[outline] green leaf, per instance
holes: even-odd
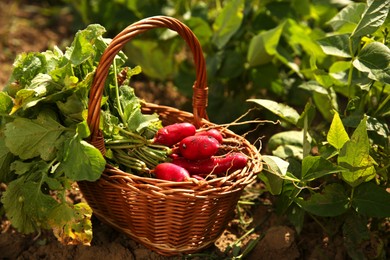
[[[96,49],[98,45],[98,41],[100,40],[100,45],[103,40],[101,37],[106,31],[104,27],[100,25],[96,24],[91,24],[86,28],[77,32],[70,48],[66,51],[65,55],[67,56],[74,66],[79,65],[92,58],[93,59],[96,53]]]
[[[272,56],[277,53],[277,46],[279,42],[283,29],[284,24],[282,24],[271,30],[261,32],[257,35],[252,38],[249,44],[249,48],[247,54],[247,60],[250,66],[256,66],[260,65],[265,64],[272,60]]]
[[[303,158],[302,165],[302,175],[301,179],[304,181],[311,181],[317,179],[326,175],[335,173],[340,172],[340,169],[335,165],[331,163],[331,162],[320,156],[305,156],[307,157]]]
[[[0,134],[0,182],[6,183],[11,180],[12,176],[10,169],[10,165],[14,158],[13,154],[8,149],[5,144],[5,140]]]
[[[12,98],[5,92],[0,92],[0,115],[3,114],[7,114],[11,111],[13,104]]]
[[[390,193],[383,188],[379,186],[372,182],[366,182],[368,183],[363,183],[355,188],[354,195],[352,199],[352,207],[360,214],[370,217],[381,218],[390,217]]]
[[[202,46],[204,46],[209,43],[213,33],[209,25],[206,21],[201,18],[197,17],[192,17],[184,22],[190,27],[192,31],[196,36]]]
[[[176,69],[173,57],[175,48],[175,44],[170,42],[166,42],[160,43],[154,40],[140,40],[134,39],[125,47],[126,53],[131,57],[132,63],[137,64],[142,67],[143,72],[147,75],[152,78],[163,80],[172,77],[175,73]]]
[[[44,54],[38,53],[30,52],[32,53],[23,53],[18,55],[15,60],[14,65],[14,69],[11,76],[10,82],[14,82],[14,81],[18,82],[20,87],[25,87],[30,85],[31,81],[34,77],[40,73],[46,73],[46,60]],[[5,89],[10,96],[14,96],[18,88],[15,89],[14,85],[10,84],[5,87]]]
[[[365,11],[359,23],[355,29],[352,33],[351,38],[356,37],[355,38],[374,33],[384,22],[389,12],[390,6],[390,0],[385,0],[381,1],[372,1],[368,3],[369,5]]]
[[[269,192],[274,195],[278,195],[281,193],[283,186],[283,177],[287,174],[288,162],[285,161],[275,156],[264,155],[262,158],[265,163],[266,168],[263,172],[258,175],[260,179],[264,182]]]
[[[275,114],[290,123],[294,125],[296,125],[297,122],[299,118],[299,113],[293,108],[285,104],[275,102],[275,101],[263,99],[250,99],[246,100],[249,102],[253,102],[261,106]]]
[[[64,157],[63,161],[60,166],[60,171],[64,172],[67,178],[76,181],[80,181],[84,180],[91,181],[96,181],[101,175],[105,167],[106,163],[104,158],[100,151],[97,148],[83,140],[77,135],[65,143],[64,152]]]
[[[360,123],[352,135],[350,140],[346,142],[340,151],[338,158],[338,164],[347,170],[342,172],[342,176],[345,181],[353,187],[355,187],[364,182],[366,182],[374,178],[376,174],[376,171],[374,166],[376,163],[369,153],[370,147],[369,139],[367,133],[366,126],[367,118],[365,117]]]
[[[339,32],[340,33],[351,33],[355,29],[361,18],[363,13],[364,13],[366,7],[366,3],[350,3],[328,22],[329,26],[330,24],[334,30]]]
[[[325,38],[319,39],[318,42],[320,45],[323,51],[328,55],[339,56],[337,57],[351,58],[351,56],[349,48],[349,34],[342,34],[338,35],[332,35]]]
[[[218,49],[222,49],[236,32],[240,28],[243,18],[244,0],[233,0],[226,3],[226,4],[215,20],[215,21],[212,27],[214,32],[214,34],[212,38],[212,42],[216,45]]]
[[[298,198],[295,200],[297,204],[301,206],[305,210],[315,215],[325,217],[335,217],[341,215],[347,211],[349,207],[349,200],[344,188],[341,184],[337,183],[326,185],[322,192],[313,194],[308,200],[303,200],[303,198]]]
[[[303,159],[303,148],[298,146],[292,145],[287,145],[282,145],[278,146],[275,150],[272,151],[272,154],[283,159],[294,158],[301,160]]]
[[[291,145],[295,146],[300,147],[302,148],[303,144],[303,131],[289,130],[291,131],[285,131],[277,133],[273,135],[272,135],[268,142],[267,146],[270,151],[271,151],[282,145]]]
[[[14,121],[7,124],[4,131],[6,145],[11,152],[23,159],[29,159],[38,156],[47,161],[53,159],[56,155],[56,149],[55,145],[60,138],[65,128],[54,119],[46,113],[41,112],[37,119],[16,118]]]
[[[313,99],[316,105],[316,106],[322,115],[326,120],[330,122],[332,120],[333,116],[332,111],[334,110],[338,110],[337,96],[333,88],[329,88],[327,94],[322,94],[318,92],[314,92],[313,95]]]
[[[385,45],[379,42],[371,42],[364,47],[360,52],[357,57],[353,62],[354,67],[360,71],[368,73],[368,77],[371,79],[382,82],[386,84],[390,84],[390,49]]]
[[[327,139],[328,143],[337,149],[341,149],[348,140],[349,142],[349,137],[337,112],[335,111],[331,125],[329,131],[327,135]]]
[[[42,193],[40,183],[33,181],[28,181],[26,177],[19,178],[9,183],[6,190],[3,194],[1,201],[3,204],[6,211],[7,218],[11,221],[12,224],[19,232],[27,234],[40,230],[40,227],[47,228],[46,224],[51,211],[57,204],[56,200],[51,196]]]

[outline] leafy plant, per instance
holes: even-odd
[[[325,56],[314,53],[310,58],[310,68],[296,73],[302,73],[303,81],[297,88],[309,92],[309,100],[301,114],[289,105],[264,99],[250,99],[249,102],[255,103],[279,117],[287,131],[277,133],[270,138],[267,148],[270,154],[263,157],[267,167],[266,172],[258,177],[266,183],[270,193],[278,196],[277,209],[280,214],[287,214],[299,232],[302,228],[305,216],[308,215],[317,221],[328,235],[333,236],[338,232],[332,229],[340,223],[346,247],[351,258],[362,259],[369,256],[360,246],[363,241],[369,241],[373,235],[380,244],[370,244],[373,254],[368,257],[384,257],[383,241],[378,234],[381,230],[381,225],[390,219],[390,193],[385,189],[389,187],[390,145],[390,130],[388,126],[390,85],[389,78],[390,53],[388,35],[390,1],[367,1],[367,3],[353,3],[340,10],[328,23],[333,29],[324,37],[318,39],[317,44],[327,56],[328,61],[322,62]],[[271,31],[270,38],[277,34],[276,30]],[[329,219],[334,219],[330,225]]]
[[[86,141],[90,134],[86,120],[90,88],[97,65],[109,39],[103,38],[104,27],[93,24],[76,33],[73,43],[63,52],[57,48],[40,53],[34,52],[21,54],[17,57],[9,83],[0,95],[0,182],[7,184],[7,188],[0,198],[7,217],[18,231],[28,234],[45,229],[52,229],[60,241],[69,244],[89,244],[92,238],[92,230],[90,219],[92,212],[88,205],[82,202],[75,204],[67,200],[67,193],[76,181],[94,181],[100,178],[106,164],[106,159],[134,173],[145,173],[159,162],[166,160],[169,150],[162,146],[153,145],[150,140],[162,125],[157,115],[142,115],[141,110],[141,101],[136,97],[132,88],[128,85],[129,77],[140,72],[139,66],[133,69],[126,68],[126,78],[119,87],[116,76],[122,69],[126,56],[122,53],[118,54],[110,71],[103,97],[101,124],[107,147],[106,157],[95,147]],[[121,150],[132,146],[133,155]],[[122,151],[125,155],[119,156]]]

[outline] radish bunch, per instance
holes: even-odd
[[[189,123],[176,123],[160,129],[156,134],[154,139],[154,143],[169,146],[175,151],[171,156],[172,161],[158,164],[154,170],[155,178],[172,181],[185,181],[192,177],[199,179],[203,179],[212,174],[218,176],[222,176],[229,172],[244,168],[247,164],[247,157],[241,153],[233,152],[223,155],[218,154],[223,143],[223,137],[219,131],[215,129],[196,131],[196,127]]]

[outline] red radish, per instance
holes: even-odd
[[[154,139],[154,143],[169,146],[169,147],[181,141],[183,138],[194,135],[196,133],[196,129],[195,126],[189,123],[178,123],[170,125],[169,125],[162,128],[158,130],[156,134]]]
[[[234,152],[227,155],[223,157],[212,157],[207,159],[194,161],[188,160],[182,157],[176,158],[172,160],[172,163],[180,166],[184,168],[192,175],[206,176],[207,174],[213,173],[217,175],[222,176],[229,171],[230,172],[240,169],[244,168],[247,164],[247,157],[241,153]]]
[[[163,180],[171,181],[180,182],[188,180],[190,176],[187,170],[182,167],[172,163],[164,162],[166,163],[161,163],[156,166],[154,170],[154,171],[156,178]]]
[[[221,145],[223,142],[223,137],[220,132],[216,129],[209,129],[211,130],[204,131],[200,131],[195,134],[198,135],[204,135],[214,137]]]
[[[219,142],[214,138],[209,136],[199,135],[191,136],[185,138],[181,140],[179,145],[180,153],[184,158],[191,160],[200,160],[208,158],[216,154],[219,148]]]

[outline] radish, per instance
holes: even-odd
[[[214,138],[221,144],[223,143],[223,137],[220,132],[216,129],[209,129],[211,130],[204,131],[200,131],[195,134],[198,135],[203,135],[210,136]]]
[[[156,178],[163,180],[179,182],[187,181],[190,177],[188,171],[184,168],[175,164],[167,162],[163,163],[161,163],[156,166],[154,170],[154,171]]]
[[[168,146],[170,147],[179,142],[184,138],[190,136],[194,135],[196,133],[196,129],[195,126],[189,123],[174,123],[176,124],[169,125],[162,128],[158,130],[156,134],[154,139],[154,143]]]
[[[179,147],[180,153],[184,158],[191,160],[200,160],[208,158],[216,154],[219,148],[219,144],[217,140],[211,136],[199,135],[196,135],[187,137],[180,141]]]
[[[205,176],[211,173],[221,176],[225,175],[225,173],[234,171],[240,169],[244,168],[247,164],[247,157],[241,153],[234,152],[222,157],[213,157],[202,160],[192,161],[182,157],[178,157],[172,160],[172,163],[182,167],[186,169],[190,174],[190,175],[194,175]]]

